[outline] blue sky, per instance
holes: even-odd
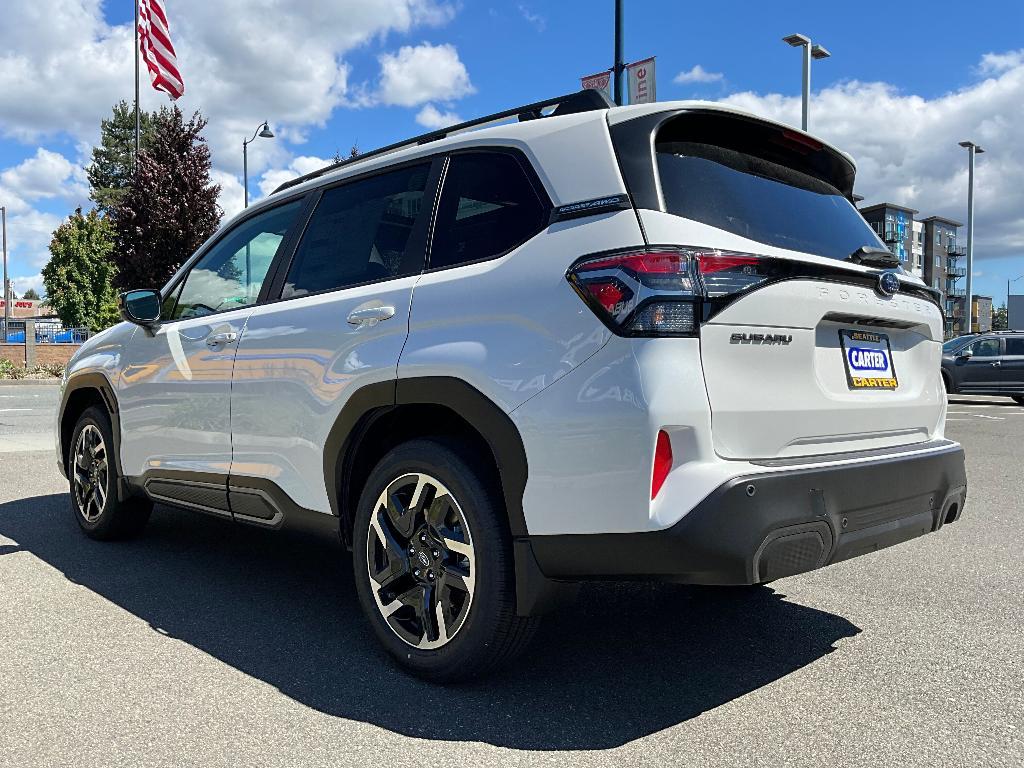
[[[978,237],[975,289],[1002,299],[1006,279],[1024,273],[1024,130],[1024,3],[1014,0],[972,2],[968,19],[964,3],[894,1],[884,6],[792,1],[691,3],[626,1],[626,58],[657,57],[659,99],[725,99],[777,119],[797,121],[801,58],[779,38],[801,31],[829,49],[834,57],[814,64],[812,129],[852,153],[861,165],[858,189],[874,202],[885,198],[963,220],[966,203],[963,151],[955,145],[968,131],[990,151],[980,159]],[[243,0],[165,0],[187,90],[183,108],[201,108],[211,119],[209,134],[225,209],[232,213],[240,205],[241,135],[267,118],[280,137],[256,142],[250,161],[251,195],[356,143],[365,150],[418,133],[439,113],[467,118],[577,88],[578,78],[612,64],[612,2],[444,2],[440,0],[265,0],[260,16],[247,15]],[[13,0],[15,20],[0,30],[0,92],[13,93],[14,109],[0,110],[0,204],[11,198],[12,270],[19,292],[37,281],[49,230],[84,198],[80,168],[114,99],[131,97],[131,3],[123,0]],[[145,106],[166,103],[143,82]],[[77,48],[89,72],[81,72],[67,56]]]

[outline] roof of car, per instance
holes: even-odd
[[[790,126],[720,103],[700,100],[668,101],[640,105],[616,106],[598,91],[581,91],[528,105],[518,107],[418,136],[329,165],[322,169],[282,184],[269,196],[251,206],[250,211],[272,204],[280,199],[279,193],[299,193],[341,179],[443,151],[482,145],[506,145],[529,150],[542,140],[559,145],[564,152],[565,139],[553,140],[570,128],[579,128],[579,134],[572,145],[598,139],[598,125],[607,137],[604,125],[621,123],[655,113],[688,110],[714,111],[753,119],[808,136],[841,156],[855,168],[853,158],[817,137]],[[587,185],[584,177],[572,182],[573,192]],[[590,196],[614,193],[612,189],[594,189]],[[586,168],[576,171],[582,177],[586,176]]]

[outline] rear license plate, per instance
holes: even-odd
[[[839,333],[840,341],[849,388],[853,390],[895,390],[898,386],[897,376],[895,371],[888,335],[858,330],[841,329]]]

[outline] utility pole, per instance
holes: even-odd
[[[973,332],[973,304],[972,300],[973,266],[974,211],[974,190],[975,158],[977,154],[985,151],[979,146],[969,140],[960,142],[959,145],[968,149],[969,159],[968,207],[967,226],[967,237],[965,302],[967,321],[967,333]]]
[[[10,296],[8,274],[7,247],[6,224],[6,206],[0,206],[0,228],[2,228],[3,275],[4,318],[4,330],[3,339],[6,344],[8,336],[10,313]]]
[[[615,103],[621,106],[623,102],[622,87],[623,75],[625,68],[623,57],[623,8],[624,0],[615,0],[615,14],[613,84],[613,94]]]

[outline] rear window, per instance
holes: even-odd
[[[667,211],[765,244],[843,260],[863,246],[883,249],[884,245],[844,194],[852,188],[853,170],[848,161],[802,134],[731,116],[698,114],[676,117],[660,128],[655,143],[659,178]]]

